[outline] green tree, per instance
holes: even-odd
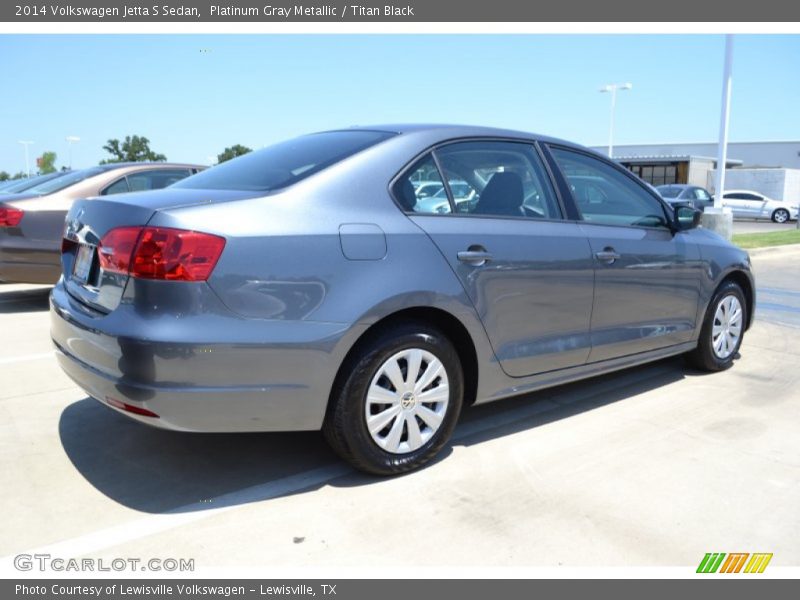
[[[19,171],[12,176],[11,179],[16,180],[24,178],[25,178],[29,175],[25,172],[21,171]]]
[[[54,164],[57,157],[57,153],[50,151],[45,151],[42,155],[37,161],[37,165],[41,174],[47,174],[55,172],[56,168]]]
[[[248,147],[238,144],[230,147],[226,147],[223,152],[217,155],[218,164],[248,153],[252,151],[252,149]]]
[[[166,161],[166,156],[152,151],[149,145],[150,143],[149,139],[143,136],[134,135],[132,136],[126,136],[122,143],[117,139],[109,139],[107,144],[102,147],[109,153],[114,157],[101,161],[101,164],[124,162],[157,162]]]
[[[0,181],[8,181],[11,177],[9,173],[5,171],[0,171]]]

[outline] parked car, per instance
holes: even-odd
[[[239,157],[162,190],[77,201],[68,212],[60,280],[51,293],[51,331],[60,365],[92,398],[140,422],[171,430],[212,432],[322,430],[333,448],[360,470],[383,475],[407,472],[429,462],[448,441],[464,405],[488,402],[680,354],[702,370],[717,371],[731,366],[753,317],[755,287],[747,253],[698,225],[700,213],[687,204],[672,208],[635,176],[604,156],[568,142],[521,132],[462,126],[389,126],[314,133]],[[469,183],[480,197],[469,212],[440,213],[420,207],[413,184],[422,173]]]
[[[703,211],[708,207],[713,205],[714,201],[712,195],[704,188],[697,186],[685,184],[669,184],[656,187],[656,191],[666,200],[671,204],[680,203],[687,203],[699,210]]]
[[[787,202],[770,199],[761,193],[750,190],[726,190],[723,195],[722,204],[732,209],[733,216],[737,218],[770,219],[777,223],[784,223],[790,220],[796,220],[798,216],[798,207]]]
[[[416,186],[415,191],[417,198],[422,199],[433,196],[444,188],[442,182],[429,181],[425,181]]]
[[[4,183],[0,189],[0,195],[9,194],[22,193],[35,186],[70,173],[72,171],[58,171],[53,173],[14,180]]]
[[[170,163],[114,163],[70,172],[59,177],[41,181],[21,193],[0,197],[0,281],[13,282],[54,284],[60,275],[60,253],[65,215],[76,199],[94,196],[106,196],[134,191],[160,189],[197,172],[204,166]]]
[[[439,182],[439,191],[431,196],[425,197],[418,200],[415,210],[419,212],[447,213],[453,210],[449,202],[448,195],[441,182]],[[476,202],[478,198],[477,193],[471,186],[465,182],[449,182],[450,192],[452,195],[456,212],[470,212],[468,204]]]

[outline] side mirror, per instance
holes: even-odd
[[[697,228],[700,224],[703,212],[699,210],[689,204],[682,203],[674,205],[674,214],[675,218],[674,222],[674,226],[677,231],[682,231]]]

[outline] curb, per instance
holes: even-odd
[[[786,244],[788,245],[771,246],[769,247],[757,248],[746,250],[751,257],[762,257],[767,255],[776,257],[780,256],[793,254],[797,253],[800,254],[800,244]]]

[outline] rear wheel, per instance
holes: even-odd
[[[785,209],[780,208],[775,210],[772,214],[772,221],[779,223],[784,223],[788,221],[790,217],[789,212]]]
[[[331,399],[332,404],[322,430],[330,444],[340,456],[362,471],[380,475],[398,474],[417,469],[431,460],[441,449],[452,434],[463,402],[463,374],[457,353],[448,339],[439,331],[423,323],[408,322],[391,327],[366,344],[344,368],[349,370],[341,379]]]
[[[740,348],[743,339],[745,324],[747,322],[746,305],[744,294],[740,286],[732,281],[723,283],[715,294],[706,312],[697,348],[686,356],[691,366],[708,371],[719,371],[729,368]]]

